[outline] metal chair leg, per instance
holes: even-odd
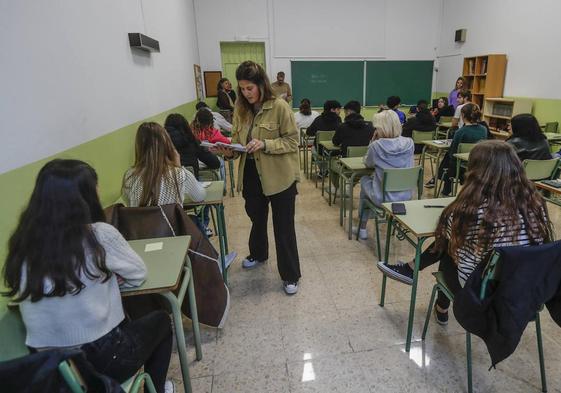
[[[471,336],[469,332],[466,332],[466,348],[467,370],[468,393],[473,393],[472,372],[472,359],[471,340]]]
[[[438,290],[438,285],[434,285],[432,291],[429,303],[426,317],[422,333],[422,340],[425,340],[428,327],[432,310],[433,309],[434,305],[436,294]]]
[[[542,392],[547,392],[547,385],[545,369],[545,365],[543,348],[543,344],[541,330],[541,325],[539,313],[537,311],[535,321],[536,327],[535,325],[536,330],[538,349],[539,360],[541,380],[542,388]]]

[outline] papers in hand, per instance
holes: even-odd
[[[202,187],[206,188],[210,186],[213,183],[210,181],[203,181],[205,182],[201,182]]]
[[[243,145],[239,144],[228,144],[221,142],[211,143],[207,141],[202,141],[200,145],[207,148],[212,147],[220,147],[232,149],[232,150],[240,152],[246,152],[246,148]]]

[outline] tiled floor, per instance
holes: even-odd
[[[427,339],[424,343],[419,339],[433,281],[429,271],[422,272],[418,291],[414,330],[414,342],[410,353],[405,353],[404,347],[410,287],[389,280],[386,307],[378,306],[381,276],[375,266],[374,243],[371,239],[365,242],[349,241],[343,228],[339,226],[338,204],[330,207],[310,180],[303,180],[299,187],[296,223],[303,276],[298,295],[289,297],[284,294],[277,271],[272,233],[270,228],[271,260],[253,271],[242,271],[240,258],[230,270],[231,309],[225,328],[221,330],[203,328],[203,361],[195,362],[190,323],[185,323],[193,389],[195,393],[273,392],[285,393],[316,392],[320,393],[337,392],[467,392],[465,372],[465,333],[452,317],[448,327],[441,327],[431,322]],[[525,333],[516,352],[494,370],[489,372],[490,361],[482,341],[474,337],[474,384],[476,392],[540,392],[540,381],[534,327],[532,323]],[[542,315],[549,392],[561,392],[561,330],[544,311]],[[230,248],[242,257],[246,255],[249,223],[241,196],[225,199]],[[413,250],[407,243],[394,240],[390,259],[407,259],[413,256]],[[177,353],[173,354],[170,373],[181,393],[182,389]],[[555,223],[559,222],[561,210],[554,206],[549,206]]]

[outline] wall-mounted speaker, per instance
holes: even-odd
[[[150,52],[160,52],[159,42],[156,40],[140,33],[128,33],[130,46],[132,48],[138,49]]]
[[[461,43],[465,42],[466,38],[467,29],[460,29],[455,31],[455,42],[461,42]]]

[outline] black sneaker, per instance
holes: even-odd
[[[435,179],[434,178],[430,179],[427,183],[425,183],[424,187],[427,188],[434,188],[435,186]]]
[[[448,311],[444,312],[442,312],[438,311],[437,307],[435,305],[434,311],[435,315],[435,319],[437,323],[443,326],[446,326],[448,323],[448,319],[449,319],[448,315]]]
[[[381,261],[377,263],[378,269],[387,276],[393,279],[401,282],[408,285],[412,285],[413,281],[413,270],[407,263],[401,262],[395,265],[389,265],[385,262]]]

